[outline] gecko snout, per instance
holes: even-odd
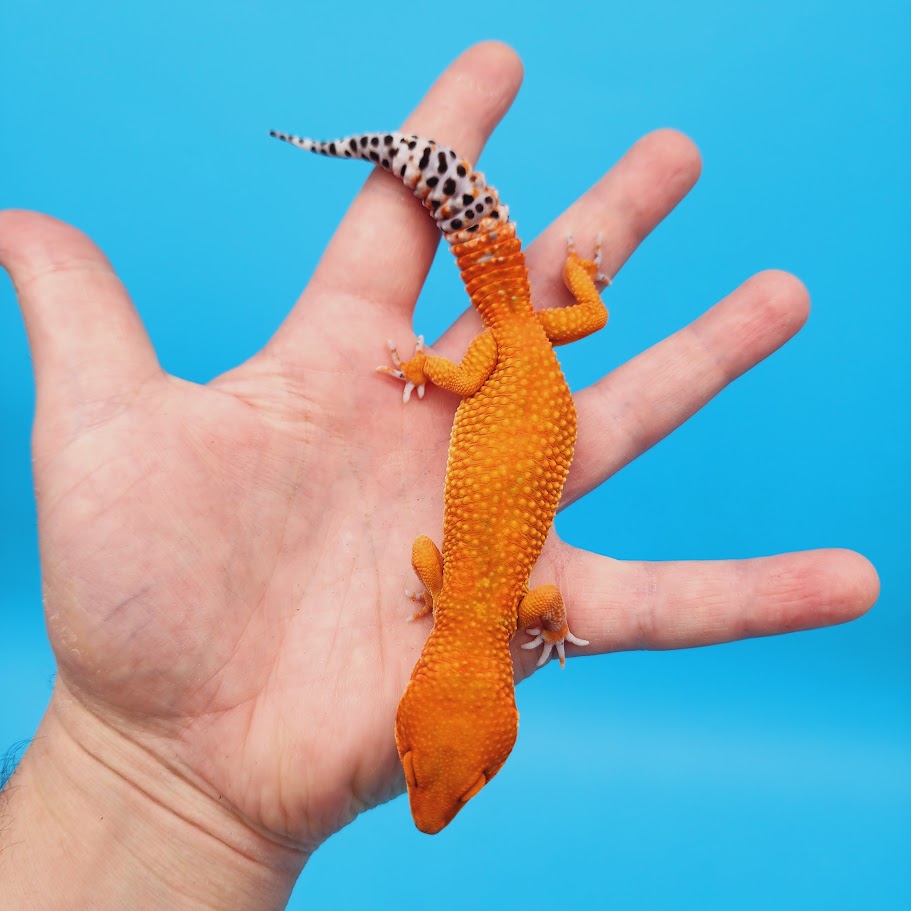
[[[435,834],[445,827],[500,769],[511,751],[517,735],[518,716],[511,688],[494,695],[488,690],[480,700],[472,699],[471,687],[451,687],[423,676],[411,681],[399,706],[396,727],[396,740],[406,779],[412,815],[418,828],[428,834]]]

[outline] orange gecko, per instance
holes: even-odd
[[[390,342],[393,366],[378,369],[405,382],[404,401],[416,390],[422,398],[427,381],[462,397],[453,424],[446,477],[442,553],[427,536],[418,537],[412,549],[412,566],[425,588],[418,617],[432,610],[434,625],[397,710],[395,737],[416,826],[427,834],[439,832],[500,769],[514,746],[518,722],[509,642],[518,628],[535,637],[522,648],[543,647],[539,665],[546,663],[555,648],[563,665],[565,642],[588,645],[570,632],[562,599],[554,584],[528,589],[529,577],[551,527],[571,461],[576,435],[576,409],[552,347],[579,339],[603,327],[608,317],[598,289],[609,281],[600,271],[600,245],[594,260],[581,259],[570,246],[562,277],[577,303],[564,308],[533,311],[524,256],[507,209],[480,173],[452,150],[416,136],[397,133],[364,134],[322,143],[273,131],[275,137],[322,155],[370,160],[399,177],[431,212],[455,256],[469,295],[485,324],[459,364],[425,351],[420,338],[413,357],[403,362]]]

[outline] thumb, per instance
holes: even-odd
[[[65,418],[72,436],[105,403],[128,396],[148,380],[163,376],[150,341],[128,295],[103,253],[80,231],[53,218],[33,212],[8,210],[0,212],[0,263],[8,272],[15,287],[26,328],[34,366],[38,414],[46,415],[48,411]]]

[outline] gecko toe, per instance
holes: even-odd
[[[536,664],[536,667],[543,667],[549,660],[552,652],[554,648],[554,644],[545,641],[541,656]]]

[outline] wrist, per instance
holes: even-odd
[[[59,681],[47,712],[34,739],[0,798],[0,892],[4,897],[4,909],[119,909],[128,908],[207,909],[283,909],[306,858],[299,849],[273,841],[241,820],[218,796],[207,794],[144,747],[102,721],[71,697]]]

